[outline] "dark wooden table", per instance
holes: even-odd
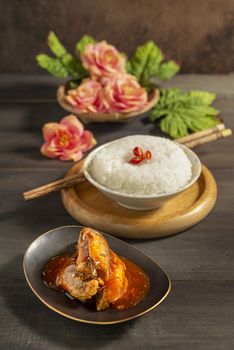
[[[71,164],[45,158],[39,153],[39,148],[42,143],[41,128],[45,122],[56,121],[67,114],[55,102],[56,80],[42,76],[1,76],[0,83],[1,114],[0,123],[0,206],[1,210],[0,279],[0,349],[46,349],[50,350],[79,349],[168,349],[179,350],[220,349],[229,350],[234,349],[234,214],[234,157],[233,138],[219,141],[198,148],[197,153],[201,159],[213,172],[218,184],[218,201],[211,214],[199,224],[186,232],[165,239],[134,241],[130,242],[157,261],[165,268],[172,280],[172,290],[169,296],[157,309],[138,319],[122,324],[110,326],[95,326],[78,323],[60,316],[47,309],[32,293],[25,281],[22,268],[23,254],[27,247],[37,236],[50,229],[58,226],[75,223],[63,207],[58,193],[26,203],[22,197],[22,192],[63,176]],[[219,93],[215,105],[221,110],[226,126],[234,128],[234,76],[179,76],[169,84],[188,89],[206,89]],[[144,120],[137,120],[131,124],[92,124],[87,127],[94,132],[99,144],[126,135],[138,133],[160,134],[157,126],[148,123]]]

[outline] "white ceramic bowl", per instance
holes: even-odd
[[[101,149],[110,145],[116,141],[112,141],[97,148],[89,154],[84,163],[84,174],[87,180],[99,190],[116,202],[121,206],[131,209],[140,211],[151,210],[162,206],[171,199],[194,184],[200,176],[201,170],[201,163],[197,155],[191,150],[185,146],[178,144],[178,146],[182,148],[190,161],[192,165],[192,176],[189,182],[182,188],[177,191],[161,195],[147,195],[143,196],[126,194],[115,191],[100,184],[94,180],[89,172],[89,165],[92,160],[95,156]]]

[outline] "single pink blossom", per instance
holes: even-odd
[[[82,62],[84,67],[88,70],[93,78],[98,80],[101,79],[113,77],[117,74],[126,74],[125,66],[126,60],[124,56],[113,46],[108,44],[105,40],[97,43],[87,45],[81,57]]]
[[[93,147],[97,143],[93,135],[90,131],[86,131],[80,121],[73,115],[69,115],[64,118],[58,123],[48,123],[43,126],[43,135],[45,142],[41,148],[41,153],[46,156],[50,158],[58,158],[64,161],[70,160],[77,161],[83,157],[83,153],[87,151]]]
[[[135,76],[128,74],[120,76],[116,77],[117,78],[107,80],[104,88],[104,92],[106,103],[107,110],[111,112],[128,113],[141,110],[147,104],[148,98],[147,92],[145,88],[141,87],[137,81]]]
[[[65,98],[68,103],[77,109],[77,112],[86,113],[91,112],[95,113],[102,112],[106,110],[102,86],[98,81],[88,78],[83,80],[81,84],[75,89],[68,90],[67,95],[65,95]]]

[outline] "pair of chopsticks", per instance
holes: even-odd
[[[221,138],[225,138],[231,135],[232,133],[231,129],[227,129],[223,123],[220,124],[212,128],[197,132],[181,138],[176,139],[175,141],[186,146],[190,148],[196,147],[196,146],[211,142]],[[43,196],[44,196],[52,192],[57,191],[68,188],[73,187],[73,186],[85,181],[84,173],[80,172],[79,174],[75,175],[68,176],[64,178],[34,189],[23,193],[24,200],[29,200]]]
[[[32,190],[23,193],[23,196],[25,200],[29,200],[44,196],[52,192],[59,191],[63,189],[69,188],[80,183],[85,181],[85,178],[82,172],[76,175],[71,175],[59,180],[50,183],[36,188]]]
[[[188,147],[189,148],[191,148],[204,144],[223,138],[225,138],[232,135],[232,131],[231,129],[227,129],[223,123],[221,123],[216,126],[208,129],[193,133],[187,136],[181,138],[177,138],[175,141]]]

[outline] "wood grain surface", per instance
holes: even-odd
[[[41,126],[46,122],[58,120],[66,114],[56,103],[56,93],[57,81],[50,78],[33,76],[3,76],[0,80],[0,141],[0,238],[0,349],[9,350],[39,350],[43,349],[56,350],[90,349],[115,350],[133,348],[137,350],[145,349],[202,350],[228,350],[234,348],[233,328],[234,318],[234,237],[233,233],[234,221],[233,209],[234,205],[234,142],[232,137],[205,145],[195,150],[202,161],[214,174],[218,187],[218,200],[212,212],[200,223],[187,231],[167,238],[146,240],[129,240],[129,242],[158,262],[168,273],[172,280],[172,292],[162,305],[148,315],[126,324],[107,327],[86,326],[63,318],[50,311],[35,298],[27,285],[23,275],[22,262],[24,252],[28,246],[37,236],[54,227],[76,223],[64,208],[58,192],[31,202],[23,202],[22,192],[63,177],[72,164],[44,158],[39,152],[39,148],[43,141],[41,135]],[[179,76],[169,84],[187,89],[198,87],[219,92],[215,106],[221,110],[226,126],[234,129],[234,99],[233,76]],[[114,124],[92,124],[87,127],[94,132],[99,145],[119,137],[142,132],[160,136],[159,128],[142,118],[126,125]]]

